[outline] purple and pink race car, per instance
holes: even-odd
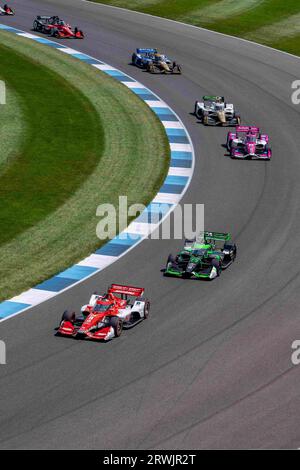
[[[229,132],[227,136],[227,141],[226,145],[231,157],[231,158],[250,159],[265,160],[269,160],[272,156],[272,151],[269,145],[269,136],[266,134],[261,134],[259,127],[249,126],[237,126],[235,132]]]

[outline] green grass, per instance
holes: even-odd
[[[273,47],[293,54],[296,55],[300,56],[300,34],[297,35],[289,38],[278,40],[277,42],[273,42]]]
[[[89,131],[78,129],[78,146],[66,153],[69,139],[68,127],[65,122],[62,127],[66,142],[50,163],[49,175],[44,166],[47,150],[43,147],[43,152],[37,152],[35,160],[30,159],[30,143],[25,139],[19,156],[8,165],[3,176],[20,166],[20,170],[27,183],[25,206],[34,208],[24,215],[23,229],[11,234],[11,238],[0,246],[0,300],[13,296],[48,278],[90,254],[103,243],[96,237],[96,228],[99,218],[95,215],[98,204],[110,202],[118,208],[118,195],[128,195],[128,203],[148,203],[161,186],[169,167],[169,148],[163,126],[148,106],[121,84],[90,66],[50,48],[5,32],[0,32],[1,47],[11,48],[6,64],[15,67],[15,76],[20,76],[19,64],[22,64],[22,74],[25,62],[38,68],[46,81],[50,78],[57,100],[67,89],[80,110],[85,109],[84,115]],[[52,145],[60,131],[57,122],[50,117],[53,126],[48,135],[42,134],[47,140],[48,147]],[[6,198],[14,198],[13,192],[25,191],[22,182],[18,176]],[[35,213],[36,206],[43,210],[39,198],[44,198],[48,208],[42,217]],[[37,179],[38,187],[29,183],[27,169]],[[57,178],[63,197],[59,200],[53,175]],[[73,117],[78,117],[79,110],[71,117],[66,109],[65,116],[76,127]],[[32,78],[32,89],[37,88],[44,90],[39,82]],[[66,180],[66,189],[60,183],[66,177],[77,181],[76,185]],[[36,224],[25,228],[32,216],[34,212]],[[23,153],[29,157],[28,163],[22,169]],[[81,166],[81,156],[87,149],[85,165]],[[42,143],[42,136],[38,131],[36,143]],[[64,169],[60,164],[60,159],[66,159]],[[47,116],[49,107],[41,107]],[[9,211],[6,207],[2,212],[8,217]],[[18,55],[18,62],[13,61],[14,54]],[[56,164],[60,166],[59,175],[55,168]],[[52,195],[55,200],[56,208],[51,200]],[[38,183],[40,177],[44,184]],[[26,113],[25,104],[22,112]],[[74,90],[79,101],[75,99]]]
[[[160,0],[152,1],[142,0],[138,2],[134,0],[93,0],[103,3],[135,10],[188,23],[231,35],[245,38],[299,55],[299,36],[297,32],[291,34],[288,27],[284,29],[277,28],[277,24],[289,18],[300,13],[300,2],[296,0],[239,0]],[[261,28],[267,27],[273,25],[272,29],[265,32]]]
[[[0,141],[1,145],[0,150],[0,176],[5,169],[8,163],[18,156],[21,147],[24,141],[26,134],[27,127],[25,122],[20,98],[13,88],[7,86],[6,83],[6,105],[0,105]],[[1,57],[0,62],[1,64]]]
[[[9,84],[18,96],[22,105],[23,119],[26,124],[26,138],[16,158],[10,161],[0,177],[0,192],[1,196],[0,215],[0,225],[6,229],[0,231],[0,246],[39,222],[71,196],[94,169],[101,157],[104,144],[104,135],[101,123],[90,101],[76,88],[62,76],[8,47],[0,44],[0,78]]]

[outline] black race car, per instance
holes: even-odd
[[[54,26],[58,24],[60,20],[58,16],[42,16],[38,15],[34,21],[33,24],[33,30],[39,32],[46,34],[50,34]]]

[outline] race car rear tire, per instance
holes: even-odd
[[[236,117],[236,121],[237,121],[236,125],[240,126],[241,122],[241,118],[238,114]]]
[[[116,337],[120,337],[122,333],[123,328],[123,324],[122,320],[118,317],[116,316],[114,316],[110,318],[110,326],[112,326],[114,330],[115,335]]]
[[[146,299],[145,301],[144,312],[144,320],[145,320],[149,317],[150,307],[150,301]]]
[[[235,261],[237,254],[237,249],[236,244],[224,244],[224,249],[231,250],[233,250],[233,254],[232,261]]]
[[[38,22],[35,20],[33,24],[33,29],[34,31],[38,31]]]

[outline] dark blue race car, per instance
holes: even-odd
[[[158,53],[157,49],[153,48],[138,48],[132,55],[132,64],[138,67],[146,70],[151,73],[177,74],[181,74],[181,66],[163,54]]]
[[[132,55],[132,64],[138,66],[136,67],[144,68],[146,69],[148,64],[154,60],[155,56],[156,53],[157,55],[157,49],[151,48],[137,48],[135,52]]]

